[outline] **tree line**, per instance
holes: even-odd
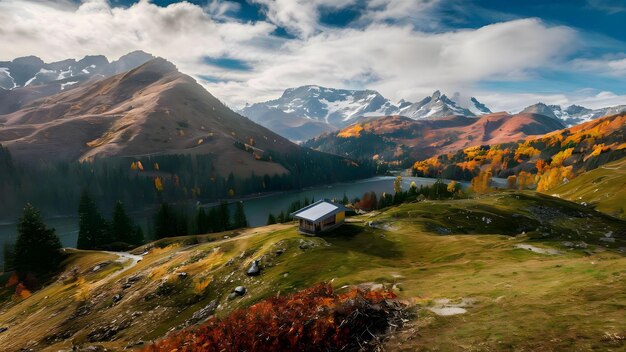
[[[26,203],[32,204],[50,216],[67,215],[75,211],[74,205],[78,202],[84,189],[89,191],[97,205],[106,209],[112,209],[117,201],[121,201],[129,211],[134,212],[165,202],[175,203],[200,201],[206,203],[262,192],[290,190],[328,183],[345,181],[373,176],[376,172],[376,165],[369,162],[356,162],[304,148],[296,152],[283,154],[267,151],[263,157],[269,162],[275,162],[284,166],[290,173],[259,176],[253,172],[247,177],[238,177],[232,174],[222,175],[214,168],[212,155],[165,155],[134,157],[120,157],[99,159],[89,162],[51,162],[40,160],[15,160],[7,148],[0,146],[0,193],[3,199],[0,203],[0,218],[12,219],[18,216],[18,210],[23,208]]]
[[[394,190],[393,194],[384,192],[379,195],[373,191],[365,192],[362,197],[356,197],[351,200],[347,197],[345,193],[341,199],[332,199],[333,202],[337,202],[346,205],[350,205],[355,209],[370,211],[404,203],[429,199],[430,200],[437,200],[459,198],[467,196],[462,190],[460,184],[455,181],[450,181],[447,185],[442,179],[438,179],[433,185],[421,185],[418,187],[415,182],[412,182],[406,191],[402,189],[402,176],[397,176],[394,180]],[[302,201],[298,200],[292,202],[286,210],[277,214],[269,213],[266,224],[269,225],[279,223],[293,222],[293,218],[290,214],[315,202],[314,198],[310,200],[305,197]]]

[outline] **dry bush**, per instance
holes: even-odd
[[[166,351],[188,352],[197,351],[248,351],[252,352],[265,351],[340,351],[361,350],[365,346],[374,346],[371,340],[378,341],[379,336],[402,324],[402,310],[400,305],[391,299],[396,296],[390,291],[364,291],[355,289],[345,294],[334,294],[330,284],[318,284],[318,285],[291,295],[271,298],[245,309],[238,310],[223,319],[212,319],[204,325],[196,329],[177,332],[146,348],[147,352]]]

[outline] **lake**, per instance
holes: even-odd
[[[324,198],[341,200],[344,194],[351,200],[356,197],[361,198],[365,192],[374,191],[379,196],[384,192],[393,193],[393,186],[394,176],[381,176],[344,183],[339,183],[294,191],[277,193],[243,200],[245,211],[250,227],[265,226],[269,213],[276,215],[282,211],[287,211],[292,202],[306,198],[318,200]],[[46,219],[46,224],[50,227],[54,227],[64,247],[75,247],[78,234],[78,222],[76,217]],[[0,223],[0,247],[7,243],[14,243],[16,238],[16,223]],[[413,181],[418,185],[430,185],[436,182],[434,178],[411,177],[403,177],[402,184],[404,190],[408,189]],[[493,178],[494,186],[502,187],[506,184],[506,180]],[[150,217],[134,218],[136,223],[145,224],[150,221]],[[2,265],[4,254],[0,250],[0,266]],[[460,183],[465,187],[469,183]]]

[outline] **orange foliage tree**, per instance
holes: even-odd
[[[476,176],[471,180],[472,189],[477,193],[484,193],[489,191],[492,179],[492,174],[491,170],[485,170],[487,171],[482,171]]]
[[[534,184],[535,176],[534,174],[528,172],[522,171],[517,175],[517,184],[519,189],[521,190],[525,189]]]
[[[513,175],[511,175],[507,177],[507,186],[509,189],[513,189],[517,188],[517,176]]]

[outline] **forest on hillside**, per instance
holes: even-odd
[[[552,133],[540,138],[517,142],[470,147],[453,153],[443,154],[424,160],[415,162],[412,168],[413,175],[420,176],[472,181],[473,186],[481,185],[488,186],[486,181],[494,177],[507,178],[510,185],[522,188],[535,188],[539,191],[545,191],[567,182],[579,174],[626,156],[626,115],[613,115],[571,128]]]
[[[31,203],[48,216],[74,214],[82,191],[88,191],[94,198],[98,206],[104,209],[112,209],[116,202],[122,201],[131,212],[144,209],[165,202],[175,203],[186,202],[210,202],[264,192],[280,191],[369,177],[376,173],[375,163],[361,162],[357,163],[348,159],[330,155],[304,148],[295,153],[287,154],[268,152],[267,162],[278,162],[290,172],[280,175],[256,175],[252,169],[248,178],[237,177],[232,174],[224,175],[216,173],[211,155],[166,155],[97,159],[91,162],[61,162],[34,164],[14,159],[7,148],[0,146],[0,193],[2,197],[0,204],[0,219],[14,219],[26,203]]]

